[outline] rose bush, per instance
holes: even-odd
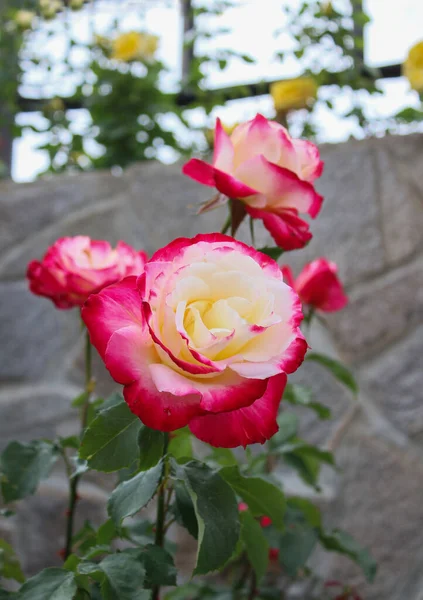
[[[299,296],[302,302],[318,310],[326,312],[332,312],[340,310],[346,306],[348,299],[343,289],[343,287],[337,275],[337,264],[324,258],[319,258],[307,264],[295,280],[291,268],[287,265],[283,265],[282,270],[286,282],[294,289]]]
[[[219,234],[209,234],[190,239],[181,238],[155,253],[145,266],[145,271],[138,279],[132,276],[90,297],[82,310],[82,316],[94,344],[114,379],[125,386],[124,395],[129,407],[147,426],[164,431],[171,431],[188,425],[195,436],[215,446],[232,447],[266,441],[278,430],[276,416],[286,381],[286,374],[296,370],[304,358],[307,344],[299,328],[302,315],[299,298],[284,281],[278,264],[267,256],[227,236]]]
[[[307,213],[314,219],[320,211],[323,199],[315,190],[313,183],[322,174],[323,166],[317,147],[311,142],[292,138],[283,126],[257,115],[254,119],[237,126],[229,137],[218,118],[216,122],[213,162],[212,166],[199,159],[192,159],[182,167],[184,174],[205,185],[216,187],[219,192],[229,198],[241,200],[252,218],[261,219],[278,246],[286,250],[290,250],[303,247],[312,237],[308,223],[299,217],[299,213]]]
[[[64,237],[58,240],[49,248],[41,261],[35,260],[30,262],[27,269],[27,277],[29,281],[30,289],[34,294],[50,298],[58,309],[67,309],[82,305],[90,294],[100,290],[105,286],[116,282],[129,275],[141,273],[147,257],[144,252],[135,250],[124,242],[120,241],[114,250],[107,241],[91,240],[88,236]]]

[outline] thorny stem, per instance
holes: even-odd
[[[78,496],[78,487],[80,476],[76,476],[70,479],[69,492],[69,501],[68,508],[66,512],[67,519],[66,528],[66,538],[64,552],[64,560],[66,560],[72,551],[72,542],[74,522],[75,513]],[[81,431],[80,435],[82,439],[87,423],[90,397],[93,390],[92,367],[92,358],[91,345],[88,331],[86,331],[85,338],[85,388],[86,398],[81,413]]]
[[[157,503],[157,513],[155,533],[155,544],[160,547],[163,547],[165,535],[165,526],[166,508],[165,504],[166,486],[167,464],[164,465],[162,480],[159,487]],[[167,453],[169,442],[169,434],[165,432],[164,436],[163,457],[165,457]],[[160,596],[160,585],[156,585],[153,589],[152,600],[159,600]]]

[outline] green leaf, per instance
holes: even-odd
[[[232,451],[228,448],[211,448],[211,454],[207,458],[212,461],[216,463],[220,466],[233,466],[237,465],[237,461]]]
[[[292,497],[287,500],[287,508],[288,518],[292,521],[296,520],[300,522],[307,523],[314,528],[321,528],[321,514],[319,508],[307,499],[299,497]],[[294,515],[297,515],[296,519]]]
[[[77,568],[81,561],[81,558],[75,554],[70,554],[64,563],[63,566],[64,569],[69,571],[76,572]]]
[[[65,438],[61,438],[59,439],[59,443],[62,448],[68,448],[79,449],[80,442],[80,438],[78,436],[74,435],[75,436],[69,436]]]
[[[164,440],[164,436],[163,432],[151,429],[142,424],[142,426],[138,435],[138,442],[140,453],[139,470],[144,471],[149,469],[157,464],[160,460],[163,454]]]
[[[331,419],[331,410],[324,405],[317,402],[312,401],[312,393],[310,389],[300,385],[287,383],[282,400],[293,405],[297,405],[306,407],[314,411],[321,420]]]
[[[123,403],[124,401],[123,395],[117,392],[114,392],[106,399],[101,403],[101,411],[106,410],[115,406]]]
[[[225,467],[218,472],[225,479],[248,506],[254,516],[267,516],[271,518],[274,526],[281,531],[284,527],[285,498],[281,490],[267,481],[259,477],[246,477],[240,474],[238,467]]]
[[[358,393],[358,387],[354,377],[352,374],[342,363],[327,356],[313,352],[306,354],[306,360],[310,360],[318,363],[324,366],[332,373],[334,377],[352,391],[353,395]]]
[[[184,482],[175,481],[174,486],[175,498],[175,502],[173,506],[173,510],[176,520],[182,527],[186,528],[191,535],[196,539],[198,538],[198,526],[197,519],[193,502]]]
[[[205,464],[198,461],[191,461],[183,465],[179,465],[173,460],[172,467],[174,476],[185,483],[189,494],[193,503],[198,525],[198,543],[197,560],[194,574],[205,574],[223,567],[231,557],[236,548],[239,539],[240,531],[239,516],[236,497],[231,488],[220,475],[212,470]]]
[[[284,444],[295,436],[298,430],[299,423],[299,419],[296,414],[291,412],[284,411],[278,416],[277,420],[279,427],[279,431],[269,440],[269,444],[271,448],[275,448],[283,444]]]
[[[278,247],[263,247],[258,249],[258,251],[263,253],[270,257],[276,261],[277,261],[284,252],[284,250]]]
[[[369,582],[374,580],[377,570],[377,564],[375,560],[371,555],[368,550],[364,548],[348,533],[340,530],[335,529],[329,534],[321,532],[319,537],[321,543],[326,550],[340,553],[349,557],[360,566]]]
[[[99,527],[97,534],[97,543],[100,545],[110,544],[112,540],[116,538],[118,534],[115,524],[112,519],[109,519]]]
[[[241,538],[244,544],[248,558],[256,574],[257,582],[259,582],[266,572],[268,567],[269,557],[269,545],[261,527],[259,523],[252,515],[250,511],[245,511],[240,514],[241,524]]]
[[[286,531],[281,535],[279,543],[279,559],[290,576],[295,577],[299,568],[303,567],[311,555],[314,549],[318,539],[318,535],[315,529],[309,526],[294,522],[287,525]]]
[[[7,579],[13,579],[22,584],[25,580],[24,574],[21,569],[19,561],[16,555],[12,546],[2,539],[0,539],[0,578],[3,577]]]
[[[124,518],[132,515],[148,504],[155,494],[161,478],[163,469],[163,461],[160,461],[156,466],[146,471],[142,471],[132,478],[121,483],[112,493],[108,502],[108,509],[109,515],[118,526]]]
[[[82,407],[90,397],[90,393],[86,391],[84,391],[72,401],[71,406],[74,407]]]
[[[102,592],[105,600],[146,600],[150,598],[150,593],[145,590],[143,586],[145,578],[145,568],[136,557],[129,552],[124,551],[106,557],[98,566],[104,573],[106,578],[102,584]]]
[[[90,468],[106,472],[111,472],[130,466],[139,453],[137,440],[142,424],[138,417],[134,415],[123,400],[109,408],[102,409],[87,429],[82,440],[79,457],[87,460]]]
[[[176,459],[185,458],[192,458],[193,454],[192,445],[192,434],[188,428],[183,428],[174,432],[173,432],[169,443],[168,452],[171,455]]]
[[[16,596],[16,600],[72,600],[77,590],[77,586],[74,573],[64,569],[52,567],[42,571],[27,581],[20,589]]]
[[[333,454],[329,452],[305,443],[300,440],[292,440],[291,442],[277,449],[277,453],[282,456],[286,463],[296,470],[302,479],[308,484],[318,489],[317,483],[322,462],[334,466],[335,464]]]
[[[172,556],[164,549],[154,544],[146,545],[139,554],[140,559],[145,568],[146,574],[146,580],[145,587],[151,587],[154,585],[176,585],[177,571],[174,564]]]
[[[51,443],[43,441],[35,441],[28,443],[21,443],[13,440],[5,449],[0,457],[0,471],[2,475],[1,488],[4,500],[6,503],[24,498],[34,493],[41,480],[47,478],[58,457],[58,452],[56,447]]]

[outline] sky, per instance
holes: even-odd
[[[212,43],[254,56],[255,64],[242,64],[238,62],[228,70],[209,72],[208,83],[209,87],[218,87],[267,79],[294,77],[300,74],[298,62],[292,61],[282,64],[273,59],[274,52],[280,48],[280,41],[269,34],[269,24],[283,27],[282,0],[238,0],[241,5],[217,18],[216,24],[230,28],[231,33]],[[423,21],[423,0],[403,0],[399,3],[388,0],[364,0],[365,8],[372,19],[365,32],[365,58],[368,65],[373,66],[402,62],[409,48],[423,37],[421,25]],[[181,22],[177,0],[155,0],[154,7],[142,12],[136,2],[127,5],[133,7],[120,22],[120,29],[124,31],[140,27],[160,36],[159,57],[169,66],[170,74],[165,83],[169,89],[174,88],[180,72]],[[43,142],[39,135],[26,131],[21,139],[15,141],[12,175],[16,181],[31,181],[46,167],[47,162],[44,153],[35,147]],[[369,105],[374,114],[389,115],[407,105],[419,106],[417,92],[410,91],[408,83],[404,78],[381,82],[385,94]],[[215,110],[213,117],[219,116],[228,123],[246,120],[259,111],[271,116],[273,103],[268,95],[229,103]],[[89,40],[94,26],[96,33],[106,32],[115,16],[115,9],[110,1],[97,10],[95,19],[87,19],[83,13],[73,13],[70,25],[75,36],[83,40]],[[322,112],[321,118],[324,141],[338,142],[346,139],[354,131],[350,122],[337,123],[329,113]],[[65,50],[63,31],[64,24],[59,21],[55,26],[59,32],[49,38],[42,31],[34,43],[43,48],[46,56],[53,55],[59,61]],[[61,79],[58,72],[56,79],[53,75],[41,90],[46,95],[72,93],[73,81]],[[31,96],[38,91],[43,76],[35,68],[22,89],[22,94]],[[37,115],[27,114],[17,117],[20,124],[37,122]],[[193,122],[198,125],[205,124],[203,112],[199,111],[192,113]],[[87,117],[80,111],[74,111],[73,117],[81,122]],[[76,63],[84,64],[84,54],[74,56]],[[164,161],[174,159],[171,153],[162,157]],[[341,4],[345,0],[333,0]],[[298,0],[284,0],[292,3]],[[340,98],[340,102],[348,100]]]

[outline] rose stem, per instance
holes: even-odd
[[[85,390],[86,398],[81,413],[81,432],[80,437],[82,438],[84,432],[87,424],[88,412],[93,383],[92,380],[92,349],[88,332],[86,330],[85,337]],[[80,478],[81,477],[77,475],[70,480],[69,493],[69,502],[68,509],[66,512],[67,517],[66,532],[66,538],[64,556],[65,561],[71,553],[72,549],[72,543],[74,520],[76,505],[78,497],[77,491]]]
[[[159,486],[157,505],[157,514],[155,532],[155,544],[160,547],[163,547],[165,535],[165,519],[166,515],[165,502],[166,482],[167,470],[167,464],[165,463],[163,470],[164,476]],[[165,457],[167,453],[169,442],[169,435],[166,431],[164,434],[163,457]],[[152,600],[159,600],[160,596],[160,585],[155,585],[153,591]]]

